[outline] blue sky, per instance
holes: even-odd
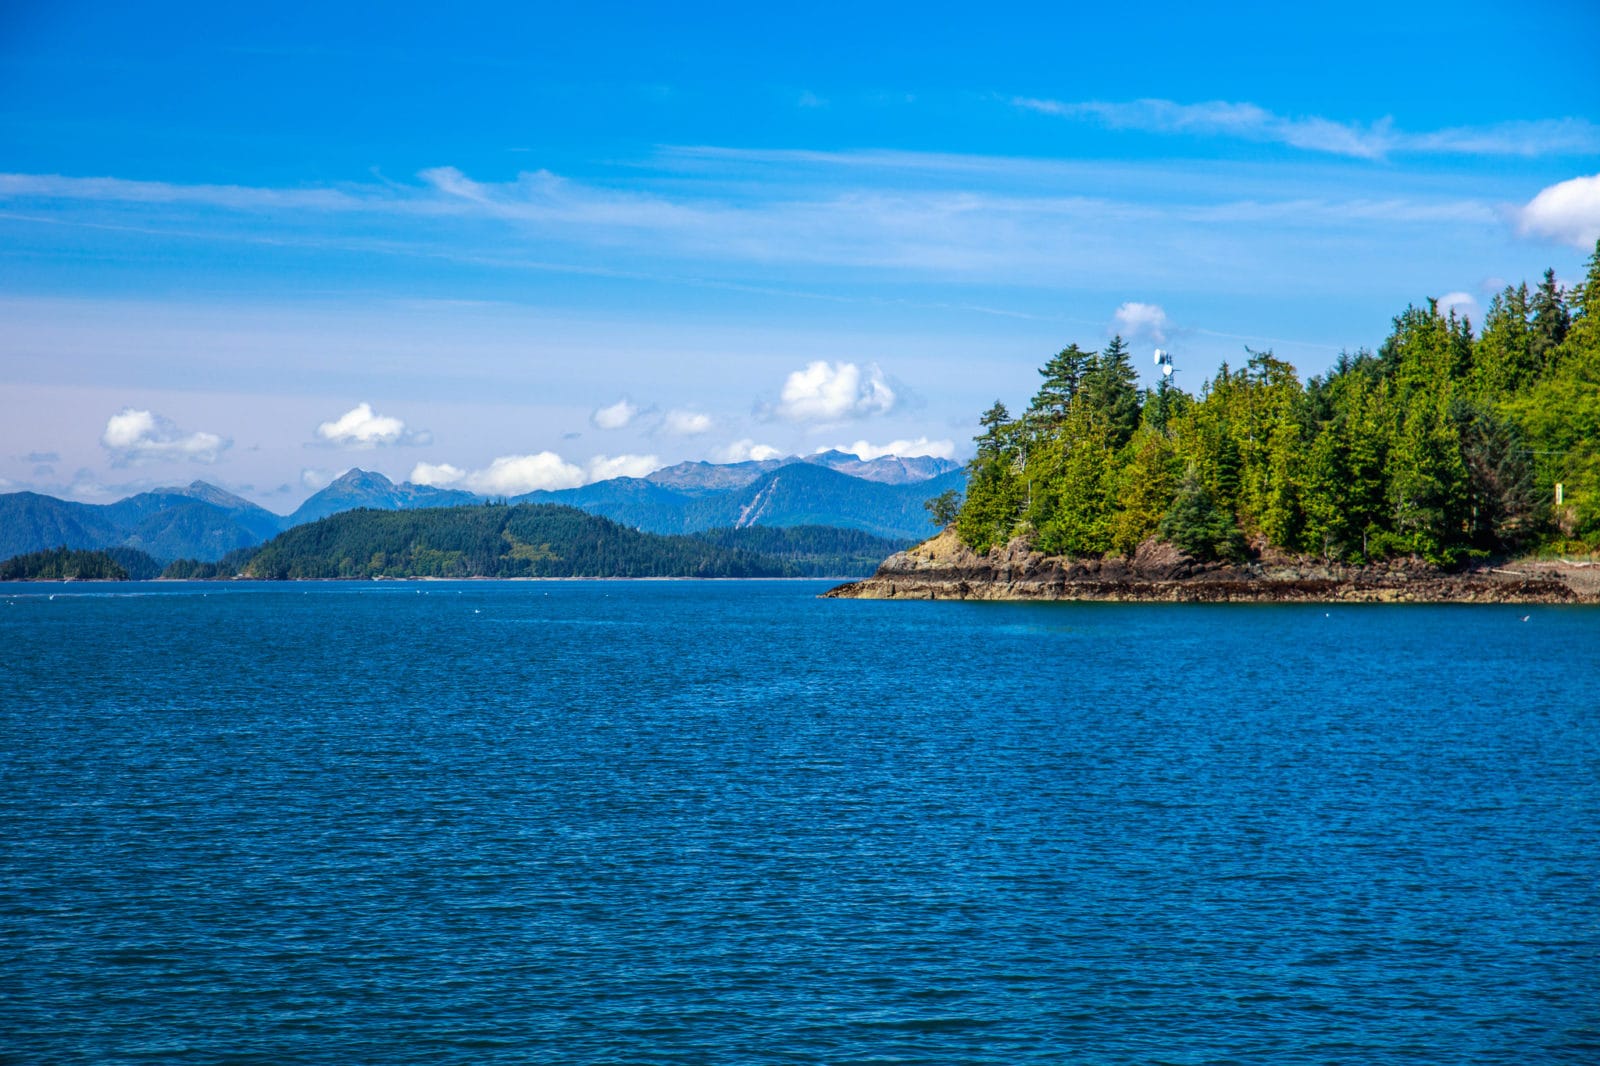
[[[1575,281],[1600,231],[1600,14],[1592,3],[1233,7],[1226,17],[1188,5],[980,10],[974,7],[523,5],[481,15],[421,5],[280,6],[260,15],[203,6],[57,3],[0,9],[0,485],[103,500],[143,487],[206,478],[283,511],[350,465],[497,493],[563,485],[681,460],[806,452],[830,446],[965,456],[977,414],[996,398],[1025,403],[1042,361],[1070,340],[1095,348],[1121,330],[1141,353],[1168,346],[1191,389],[1248,346],[1272,348],[1312,375],[1344,350],[1376,345],[1406,303],[1444,297],[1477,319],[1492,290],[1551,268]]]

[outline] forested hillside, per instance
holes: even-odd
[[[737,549],[780,562],[796,576],[850,576],[871,574],[886,557],[910,545],[910,540],[883,538],[858,530],[821,526],[750,526],[742,528],[713,529],[693,534],[693,538],[726,548]]]
[[[196,578],[243,576],[270,579],[405,577],[754,577],[851,576],[869,573],[883,557],[902,545],[854,531],[833,529],[725,530],[691,536],[647,534],[569,506],[483,504],[475,506],[399,511],[356,510],[287,531],[260,548],[213,565],[174,563],[162,576]]]
[[[1481,327],[1429,303],[1405,309],[1379,351],[1343,355],[1327,374],[1302,382],[1293,367],[1269,353],[1248,351],[1243,368],[1222,367],[1194,396],[1169,385],[1140,392],[1127,346],[1118,337],[1100,353],[1070,345],[1040,369],[1044,384],[1017,418],[999,401],[984,415],[956,532],[979,552],[1020,535],[1045,553],[1085,556],[1125,553],[1155,535],[1201,558],[1236,558],[1265,548],[1351,562],[1414,554],[1439,565],[1538,548],[1588,552],[1600,549],[1600,244],[1582,283],[1565,292],[1549,271],[1537,287],[1509,286],[1492,301]]]

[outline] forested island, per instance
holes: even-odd
[[[161,571],[161,565],[146,553],[125,547],[96,550],[75,550],[59,547],[54,549],[22,554],[0,562],[0,581],[98,581],[145,580],[156,577]]]
[[[1481,327],[1431,301],[1401,312],[1378,352],[1343,353],[1329,372],[1302,382],[1292,366],[1268,352],[1247,351],[1243,367],[1224,366],[1193,395],[1171,384],[1140,391],[1128,347],[1119,336],[1098,353],[1071,344],[1041,367],[1042,386],[1018,417],[997,401],[982,417],[968,485],[949,534],[891,559],[872,581],[838,590],[840,595],[992,595],[1005,585],[1017,596],[1102,596],[1185,598],[1184,584],[1211,580],[1216,598],[1281,597],[1258,586],[1273,578],[1312,599],[1365,583],[1375,598],[1453,599],[1444,575],[1476,573],[1469,598],[1562,598],[1547,572],[1491,564],[1532,553],[1589,555],[1600,548],[1600,249],[1598,244],[1582,283],[1566,292],[1550,270],[1536,287],[1510,286],[1493,298]]]
[[[780,528],[758,527],[712,530],[690,535],[661,535],[642,532],[571,507],[555,504],[486,504],[398,511],[356,509],[293,528],[260,546],[234,551],[216,562],[177,560],[163,568],[144,553],[122,548],[91,552],[62,549],[21,556],[0,564],[0,579],[43,580],[133,579],[212,580],[247,578],[270,580],[404,578],[703,577],[843,577],[870,573],[884,557],[909,543],[848,529],[809,526]]]

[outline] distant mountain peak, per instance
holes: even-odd
[[[395,483],[379,472],[366,470],[356,467],[346,471],[333,481],[329,487],[361,487],[387,490],[395,488]]]

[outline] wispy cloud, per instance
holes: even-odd
[[[1397,237],[1437,245],[1465,226],[1506,228],[1505,202],[1526,193],[1457,179],[1423,181],[1392,167],[1358,178],[1316,162],[1278,170],[1220,165],[1201,174],[1163,162],[1100,164],[892,152],[837,153],[699,148],[663,150],[659,160],[605,179],[578,180],[535,169],[508,181],[483,182],[452,166],[425,169],[415,181],[294,189],[158,183],[51,175],[0,175],[1,224],[74,226],[297,249],[306,256],[340,253],[405,257],[505,272],[553,272],[803,299],[957,309],[990,315],[1017,314],[986,301],[891,298],[856,281],[891,274],[897,286],[942,283],[1110,289],[1178,284],[1203,276],[1210,284],[1259,286],[1271,259],[1302,264],[1322,247],[1346,257],[1363,244],[1393,260]],[[1301,140],[1370,155],[1402,135],[1381,124],[1342,134],[1301,122],[1291,132]],[[1205,119],[1175,104],[1178,123],[1271,134],[1280,120],[1253,105],[1224,105]]]
[[[1162,99],[1142,99],[1124,102],[1067,102],[1018,96],[1011,101],[1018,108],[1068,118],[1093,121],[1114,129],[1129,129],[1155,133],[1227,137],[1257,142],[1277,143],[1310,151],[1378,161],[1395,154],[1437,154],[1535,157],[1600,152],[1600,126],[1581,118],[1510,122],[1481,127],[1456,127],[1416,133],[1399,130],[1388,116],[1369,123],[1341,121],[1318,116],[1284,116],[1249,102],[1210,101],[1188,104]]]

